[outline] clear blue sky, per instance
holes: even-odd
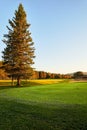
[[[0,2],[0,38],[1,42],[0,47],[0,58],[1,60],[2,50],[5,48],[4,43],[2,43],[3,35],[3,34],[7,33],[6,25],[10,25],[8,23],[8,19],[12,19],[14,15],[15,10],[18,8],[19,3],[22,3],[27,14],[27,20],[31,25],[30,30],[32,34],[33,42],[34,40],[36,50],[35,53],[36,57],[34,61],[35,61],[34,67],[38,70],[41,70],[49,72],[62,73],[69,73],[77,71],[87,71],[87,0],[3,0],[1,1]]]

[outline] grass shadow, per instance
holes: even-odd
[[[0,99],[0,129],[7,130],[87,130],[87,105],[71,105],[63,104],[52,106],[48,104],[43,104],[39,103],[35,104],[26,102],[25,103],[5,99],[1,98],[3,99]]]
[[[31,82],[27,81],[29,82],[22,81],[21,84],[21,86],[17,86],[16,83],[12,86],[11,83],[6,82],[8,83],[5,82],[4,84],[4,82],[0,83],[0,90],[4,89],[17,88],[30,87],[42,85],[41,83]]]

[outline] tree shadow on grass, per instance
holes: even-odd
[[[16,100],[6,99],[0,98],[0,130],[87,130],[87,105],[69,105],[65,104],[55,105],[54,106],[49,104],[35,103],[35,104],[31,102],[23,103]]]
[[[17,86],[16,83],[13,85],[12,86],[10,82],[8,86],[8,82],[6,85],[6,83],[2,83],[2,85],[0,82],[0,90],[4,89],[17,88],[30,87],[32,87],[41,85],[43,84],[32,82],[22,82],[21,86]]]

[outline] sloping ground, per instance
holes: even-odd
[[[36,87],[29,87],[13,88],[1,89],[0,92],[0,130],[87,130],[87,83],[57,83],[59,84],[41,85],[43,86],[40,85]]]

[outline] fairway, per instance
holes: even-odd
[[[5,86],[4,82],[4,86],[0,86],[0,130],[87,130],[87,83],[85,82],[67,82],[60,80],[49,80],[47,84],[47,80],[37,80],[35,81],[33,80],[26,85],[25,83],[23,87],[17,88],[18,87]]]

